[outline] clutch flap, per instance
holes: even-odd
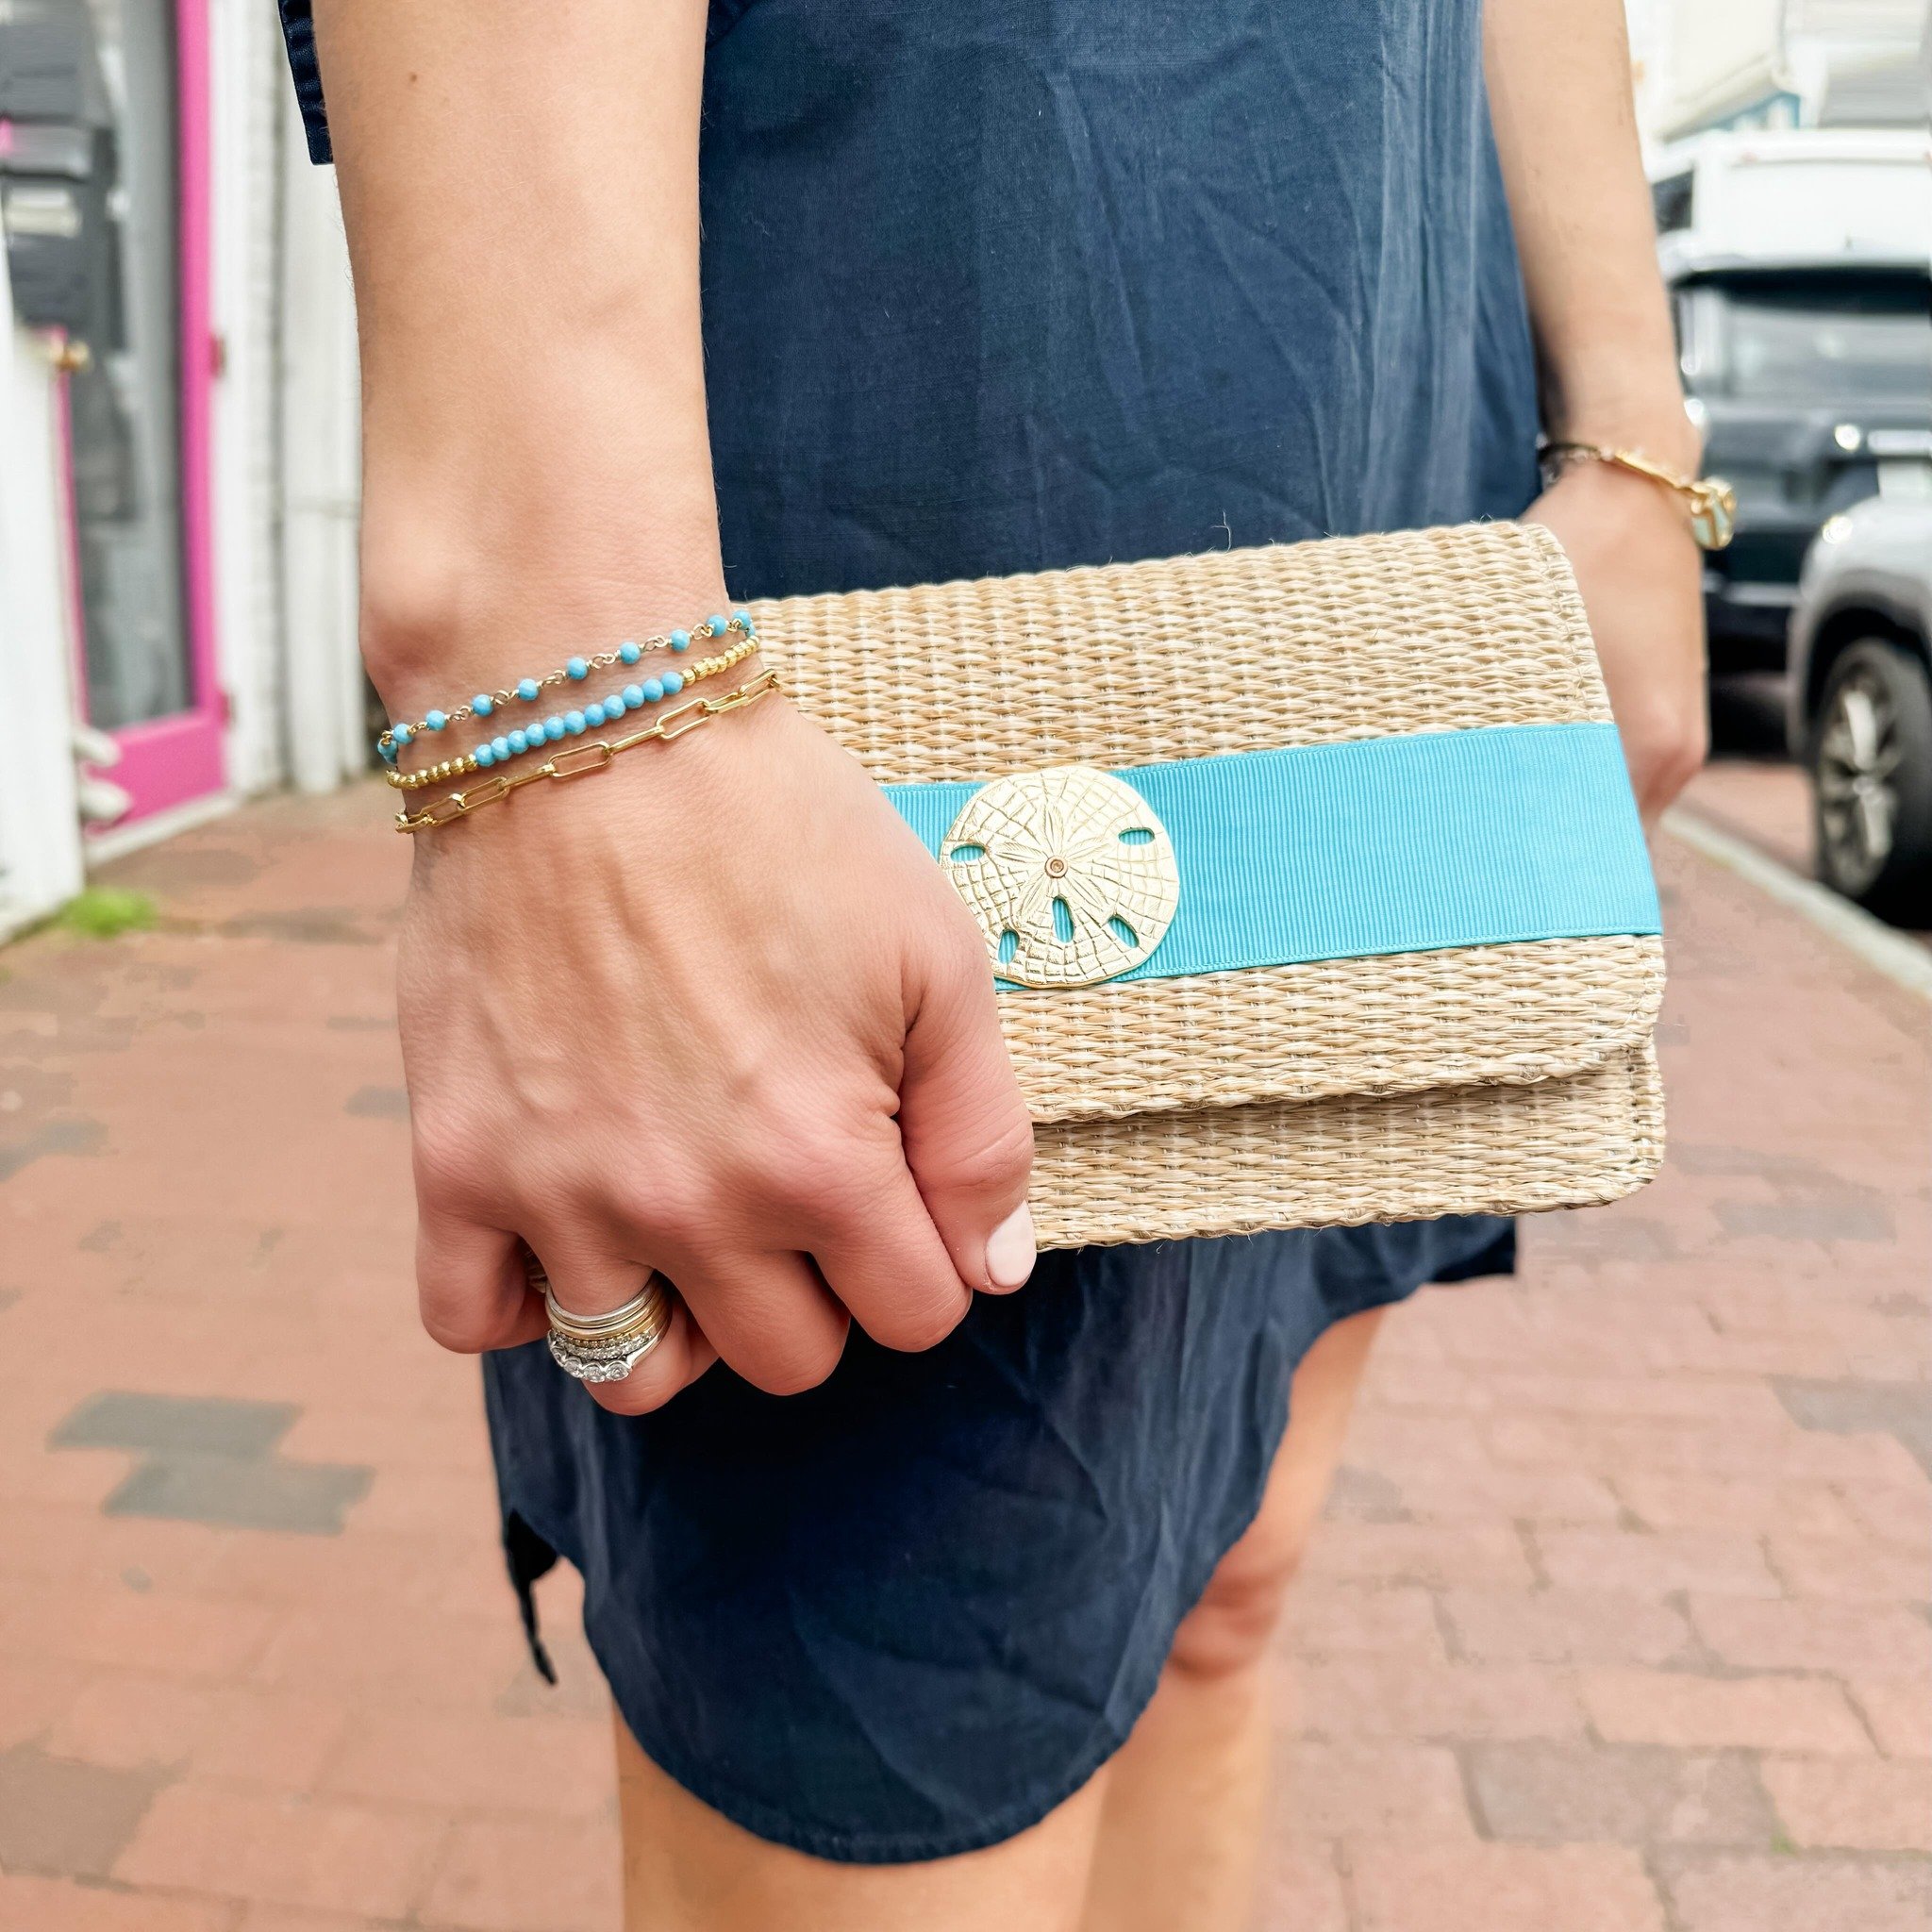
[[[1544,530],[1491,524],[908,589],[786,600],[754,613],[797,700],[861,759],[955,881],[985,937],[1004,1028],[1035,1119],[1044,1122],[1557,1078],[1606,1063],[1650,1033],[1662,986],[1658,920],[1649,864],[1579,599],[1561,552]]]

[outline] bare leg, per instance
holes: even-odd
[[[1325,1500],[1381,1309],[1347,1319],[1328,1331],[1303,1360],[1293,1382],[1291,1422],[1256,1522],[1222,1561],[1203,1599],[1182,1623],[1155,1698],[1108,1772],[1084,1932],[1241,1932],[1249,1923],[1266,1791],[1270,1712],[1270,1652],[1285,1592]]]
[[[1008,1841],[962,1857],[916,1865],[863,1866],[830,1863],[758,1840],[685,1791],[646,1758],[619,1721],[617,1748],[624,1845],[626,1932],[1076,1932],[1108,1773],[1104,1768],[1085,1788],[1038,1824]]]

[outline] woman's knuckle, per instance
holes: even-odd
[[[948,1298],[936,1294],[908,1307],[893,1320],[890,1336],[874,1336],[891,1349],[906,1353],[922,1353],[942,1343],[958,1327],[971,1304],[963,1294]]]
[[[963,1138],[949,1150],[945,1163],[950,1183],[969,1192],[995,1192],[1009,1190],[1023,1180],[1030,1169],[1033,1152],[1033,1125],[1022,1107],[1015,1106],[971,1136]]]
[[[499,1326],[491,1313],[464,1299],[443,1298],[425,1292],[419,1303],[422,1324],[431,1340],[445,1350],[459,1354],[479,1354],[493,1346]]]
[[[978,926],[969,913],[966,918],[949,922],[941,945],[940,963],[955,983],[969,991],[990,983],[987,945]]]
[[[985,943],[969,914],[963,931],[950,932],[937,947],[929,965],[930,988],[951,1010],[954,1026],[997,1025],[995,993]]]
[[[616,1382],[589,1385],[591,1393],[599,1406],[615,1414],[641,1415],[659,1407],[666,1398],[663,1393],[650,1384],[640,1383],[634,1375]]]
[[[460,1201],[488,1187],[491,1165],[484,1136],[470,1123],[446,1119],[419,1122],[412,1142],[413,1172],[419,1194],[441,1201]]]
[[[468,1165],[446,1141],[419,1133],[413,1146],[412,1162],[415,1184],[419,1196],[426,1200],[447,1201],[459,1198],[466,1189],[471,1172]]]
[[[685,1253],[703,1246],[717,1224],[723,1190],[677,1170],[662,1170],[626,1184],[618,1205],[619,1217],[648,1245]]]
[[[843,1235],[856,1234],[877,1216],[889,1192],[889,1176],[878,1172],[878,1161],[865,1158],[858,1145],[841,1142],[836,1146],[823,1140],[792,1145],[769,1180],[775,1201],[795,1225]]]
[[[827,1336],[799,1336],[774,1341],[746,1373],[746,1377],[767,1393],[782,1395],[800,1393],[823,1384],[834,1373],[843,1353],[844,1336],[842,1331]]]

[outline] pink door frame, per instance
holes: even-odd
[[[175,0],[179,316],[179,496],[185,619],[188,633],[190,704],[183,712],[111,730],[122,758],[110,775],[134,800],[118,824],[127,824],[220,791],[226,783],[223,740],[225,711],[216,659],[212,495],[212,418],[215,345],[211,318],[212,216],[210,65],[208,0]],[[57,376],[57,419],[66,483],[73,632],[76,653],[76,705],[86,716],[85,612],[82,599],[66,374]]]

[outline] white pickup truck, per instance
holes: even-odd
[[[1669,236],[1683,231],[1704,256],[1829,256],[1842,254],[1925,259],[1932,257],[1932,137],[1924,129],[1807,128],[1769,131],[1707,133],[1672,144],[1654,156],[1649,169],[1659,233]]]
[[[1661,156],[1653,184],[1662,225],[1659,256],[1672,298],[1689,412],[1706,432],[1706,466],[1731,481],[1738,494],[1735,541],[1707,560],[1705,591],[1714,671],[1783,669],[1802,560],[1824,524],[1874,494],[1922,499],[1932,494],[1932,145],[1923,131],[1814,129],[1703,136]]]

